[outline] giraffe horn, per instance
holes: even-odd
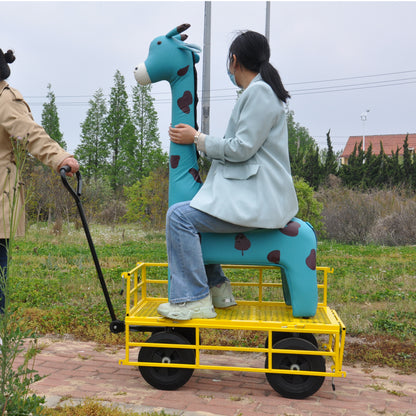
[[[168,32],[166,36],[167,38],[171,38],[176,35],[181,33],[188,29],[191,25],[186,23],[181,25],[173,29],[169,32]]]
[[[184,24],[183,24],[177,27],[177,32],[178,34],[183,32],[188,29],[191,25],[186,23]]]
[[[181,34],[180,38],[181,38],[182,41],[185,41],[188,37],[189,36],[185,34]]]

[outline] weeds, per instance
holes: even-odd
[[[109,407],[92,400],[87,400],[83,403],[75,406],[68,406],[58,407],[54,409],[43,409],[41,416],[175,416],[175,414],[171,415],[164,412],[165,411],[157,412],[148,412],[140,413],[123,411],[113,406]],[[180,416],[177,413],[176,416]]]
[[[334,184],[333,186],[319,191],[316,198],[323,204],[322,219],[324,226],[324,235],[329,239],[348,244],[374,244],[392,246],[415,244],[416,240],[416,224],[413,220],[416,203],[415,194],[404,189],[375,190],[367,192],[359,192]]]
[[[0,332],[3,343],[1,347],[1,361],[0,406],[1,414],[5,414],[13,416],[37,415],[41,404],[44,403],[44,398],[30,393],[30,385],[41,379],[41,378],[34,369],[34,358],[37,352],[37,343],[30,331],[22,331],[20,328],[20,322],[12,317],[7,309],[6,310],[0,321]],[[23,362],[16,369],[18,358],[22,353],[23,357]],[[25,341],[28,337],[32,340],[25,345]]]

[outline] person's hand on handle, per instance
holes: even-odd
[[[72,177],[79,169],[79,164],[76,159],[72,157],[68,157],[62,161],[58,168],[58,172],[64,166],[69,166],[71,169],[71,171],[66,173],[66,175]]]

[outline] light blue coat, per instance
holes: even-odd
[[[283,104],[277,97],[269,85],[262,80],[261,76],[257,75],[239,98],[232,112],[224,138],[207,135],[205,139],[205,154],[213,160],[205,183],[192,200],[191,206],[230,223],[257,228],[283,228],[298,212],[298,203],[292,179],[288,151],[288,139],[286,119]]]

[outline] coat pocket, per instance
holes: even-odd
[[[223,172],[223,177],[226,179],[234,179],[241,180],[248,179],[253,176],[256,175],[261,165],[255,164],[245,164],[243,165],[224,165]]]

